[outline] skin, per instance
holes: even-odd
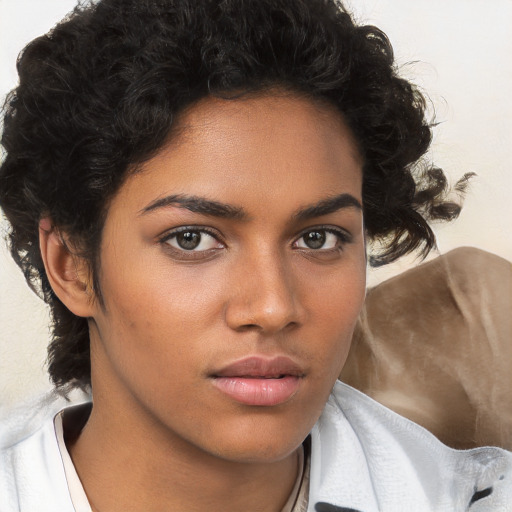
[[[362,203],[362,161],[352,136],[339,113],[332,108],[295,95],[273,93],[239,100],[204,99],[179,118],[179,133],[139,171],[130,175],[110,204],[102,238],[99,280],[105,305],[91,299],[83,262],[61,253],[65,250],[51,234],[43,236],[43,253],[54,289],[74,313],[89,317],[94,405],[89,421],[70,452],[93,508],[100,511],[225,510],[279,511],[289,496],[297,474],[297,450],[318,418],[347,357],[354,326],[364,298],[366,262],[362,211],[350,204],[319,216],[309,208],[345,193]],[[234,361],[253,355],[267,357],[286,355],[301,368],[298,390],[283,403],[273,406],[252,406],[239,403],[218,390],[212,383],[214,373]],[[227,205],[238,213],[230,218],[197,212],[163,198],[174,195],[193,196]],[[196,250],[183,250],[174,230],[184,227],[203,235]],[[305,232],[326,240],[320,248],[306,245]]]

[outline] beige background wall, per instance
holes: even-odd
[[[512,260],[512,168],[512,35],[512,0],[351,0],[348,4],[353,6],[359,20],[372,23],[383,29],[391,39],[404,74],[415,81],[428,92],[435,106],[436,120],[441,123],[436,129],[432,155],[436,163],[447,171],[453,182],[465,172],[472,171],[477,173],[460,219],[450,226],[436,226],[440,251],[445,252],[457,246],[468,245],[482,248]],[[33,394],[49,385],[43,366],[48,335],[46,310],[37,298],[28,290],[17,267],[10,261],[4,243],[0,246],[0,407],[19,401],[19,397]],[[74,0],[0,0],[0,97],[16,85],[15,56],[29,40],[46,31],[74,6]],[[369,273],[369,283],[373,284],[415,263],[411,258],[402,263]],[[2,221],[0,231],[5,234],[6,226]]]

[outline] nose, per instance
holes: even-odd
[[[228,300],[225,311],[226,322],[230,328],[239,332],[250,330],[258,331],[262,334],[272,334],[298,326],[303,322],[305,313],[298,296],[296,283],[291,266],[279,255],[269,254],[259,254],[240,263],[238,268],[230,278],[232,291]]]

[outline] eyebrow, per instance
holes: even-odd
[[[192,212],[217,217],[238,220],[245,220],[247,216],[246,212],[242,208],[207,199],[202,197],[178,194],[179,195],[171,195],[155,200],[139,212],[140,216],[146,214],[160,208],[171,206],[175,206],[186,209]]]
[[[186,209],[192,212],[215,217],[237,220],[247,220],[249,217],[243,208],[196,196],[178,194],[176,195],[170,195],[156,200],[152,202],[147,206],[140,210],[139,215],[144,215],[158,209],[173,206]],[[354,208],[362,210],[362,206],[358,199],[348,193],[345,193],[320,201],[316,204],[299,209],[293,216],[294,219],[302,221],[330,214],[342,209],[349,208]]]
[[[302,221],[330,214],[342,209],[349,208],[355,208],[362,211],[363,207],[358,199],[352,195],[347,193],[344,193],[321,201],[313,205],[300,209],[295,213],[294,218]]]

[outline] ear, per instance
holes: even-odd
[[[39,245],[47,276],[54,292],[64,305],[74,314],[81,317],[93,317],[95,301],[92,284],[92,280],[89,266],[84,259],[71,251],[62,234],[52,224],[50,218],[42,218],[39,224]]]

